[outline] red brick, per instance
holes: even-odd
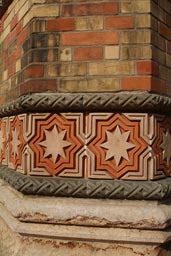
[[[134,77],[123,77],[122,80],[122,90],[146,90],[150,91],[151,89],[151,76],[138,76]]]
[[[134,18],[131,16],[117,16],[115,17],[106,17],[105,20],[105,28],[108,29],[129,29],[134,27]]]
[[[18,15],[15,15],[10,25],[10,29],[13,30],[13,28],[17,25],[18,21]]]
[[[171,42],[167,41],[167,53],[170,54],[171,54]]]
[[[13,64],[9,66],[8,65],[8,70],[7,74],[8,78],[9,78],[15,74],[16,70],[16,68],[15,63]]]
[[[24,83],[20,85],[20,95],[33,92],[44,92],[48,91],[55,92],[57,89],[57,81],[54,79],[53,79],[35,80],[37,79],[33,80],[31,80]]]
[[[159,33],[164,37],[169,40],[171,40],[171,28],[170,28],[164,24],[162,23],[160,23],[159,26]]]
[[[83,4],[69,4],[63,5],[62,10],[62,15],[65,16],[75,16],[92,15],[103,15],[114,14],[118,14],[118,3],[114,3],[108,2],[107,3],[103,3]]]
[[[151,88],[153,92],[156,92],[161,94],[166,93],[166,81],[164,81],[160,79],[153,77],[152,78],[152,88]]]
[[[22,45],[28,36],[28,30],[27,29],[23,29],[21,33],[19,35],[17,39],[17,45]]]
[[[23,27],[22,22],[19,22],[16,26],[10,33],[7,37],[5,41],[6,47],[8,47],[11,42],[16,39],[16,38],[22,30]]]
[[[170,28],[171,26],[171,14],[169,15],[168,13],[166,16],[166,23]]]
[[[95,47],[91,48],[76,48],[74,51],[74,60],[99,60],[103,58],[103,51],[102,47]]]
[[[150,74],[148,75],[152,74],[156,76],[159,76],[159,67],[158,63],[151,61],[138,61],[136,64],[137,70],[137,74]]]
[[[116,32],[80,32],[76,33],[74,32],[72,33],[63,33],[61,36],[61,41],[62,45],[94,45],[98,44],[102,45],[109,44],[117,44],[118,42],[118,33]]]
[[[42,65],[32,65],[28,67],[24,70],[24,77],[25,79],[30,78],[43,77],[44,73],[44,66]]]
[[[74,30],[75,25],[74,23],[74,19],[72,18],[68,19],[61,19],[49,20],[48,23],[48,31],[68,31],[72,30],[70,31]]]

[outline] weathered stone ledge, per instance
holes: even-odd
[[[171,107],[171,98],[168,96],[161,95],[144,91],[143,92],[137,91],[122,91],[124,92],[108,93],[35,93],[24,95],[13,101],[1,106],[0,109],[0,116],[3,117],[8,115],[12,115],[29,112],[43,112],[41,111],[50,112],[61,112],[78,111],[82,112],[91,111],[105,112],[109,111],[116,112],[143,112],[162,113],[170,115]]]
[[[169,204],[160,203],[156,201],[109,200],[84,199],[44,197],[33,196],[35,197],[25,196],[12,188],[2,180],[0,180],[0,204],[3,205],[14,218],[20,222],[57,224],[64,225],[89,226],[110,228],[131,228],[144,230],[145,234],[147,230],[161,230],[170,226],[171,222],[171,210]],[[161,233],[163,237],[170,237],[170,233]],[[153,237],[157,239],[157,236]]]

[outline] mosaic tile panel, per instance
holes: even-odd
[[[0,120],[0,162],[15,170],[24,174],[31,175],[52,176],[95,179],[109,179],[138,180],[152,180],[170,176],[171,172],[171,118],[160,115],[155,115],[144,113],[36,113],[32,114],[22,114],[15,116],[5,117]]]

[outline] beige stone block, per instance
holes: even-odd
[[[136,28],[150,28],[151,26],[151,18],[150,14],[143,14],[141,15],[137,15],[135,21]]]
[[[15,14],[14,9],[10,10],[10,11],[8,15],[4,21],[4,28],[6,28],[11,22]]]
[[[76,30],[102,30],[103,28],[103,18],[102,16],[96,17],[82,17],[76,18],[75,22]]]
[[[72,76],[70,77],[77,76],[86,75],[87,71],[87,64],[85,63],[62,63],[60,69],[60,76]]]
[[[23,5],[19,11],[18,16],[18,20],[20,21],[25,15],[28,11],[29,9],[29,3],[27,0],[24,5]]]
[[[10,90],[11,88],[11,79],[5,81],[1,84],[0,89],[0,93],[3,94]]]
[[[10,23],[4,30],[1,34],[0,38],[0,42],[3,42],[8,35],[9,35],[10,31]]]
[[[72,53],[71,48],[62,48],[64,49],[60,49],[59,56],[60,61],[71,61],[72,59]]]
[[[95,78],[91,79],[69,80],[61,80],[59,86],[59,91],[62,92],[95,92],[112,91],[116,91],[120,90],[120,79],[118,78]]]
[[[89,74],[92,75],[121,75],[134,74],[134,62],[132,61],[109,61],[107,62],[93,62],[89,64]]]
[[[21,70],[21,59],[18,59],[16,62],[16,72],[22,71]]]
[[[7,80],[8,76],[7,70],[5,70],[2,75],[2,79],[3,81]]]
[[[151,11],[151,1],[149,0],[122,0],[121,7],[121,12],[124,13],[146,13]]]
[[[121,59],[127,59],[125,60],[133,59],[131,60],[136,59],[151,59],[152,57],[152,50],[150,44],[149,46],[145,46],[143,45],[141,46],[122,46],[121,49]]]
[[[49,64],[46,68],[46,72],[47,76],[53,77],[57,77],[59,74],[59,65],[57,64]]]
[[[119,52],[120,54],[119,50],[119,46],[105,46],[105,59],[119,59]]]
[[[51,4],[50,6],[50,4],[46,5],[45,4],[43,5],[39,4],[41,5],[35,5],[31,8],[31,12],[33,12],[33,17],[54,17],[59,16],[59,5],[55,4]]]
[[[124,44],[143,43],[151,43],[151,31],[147,29],[143,30],[131,31],[125,31],[121,32],[121,37],[120,42]]]
[[[14,10],[16,15],[25,3],[26,4],[27,1],[29,4],[29,0],[16,0],[14,6]]]

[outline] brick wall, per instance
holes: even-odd
[[[62,0],[58,1],[54,0],[14,0],[6,12],[1,18],[2,28],[1,26],[0,48],[1,56],[0,60],[1,80],[0,86],[1,102],[8,101],[26,93],[47,91],[70,92],[107,91],[112,92],[122,90],[146,90],[161,93],[171,93],[170,77],[171,55],[171,24],[170,20],[171,8],[171,0],[166,0],[106,1],[98,0],[94,1],[70,0]]]

